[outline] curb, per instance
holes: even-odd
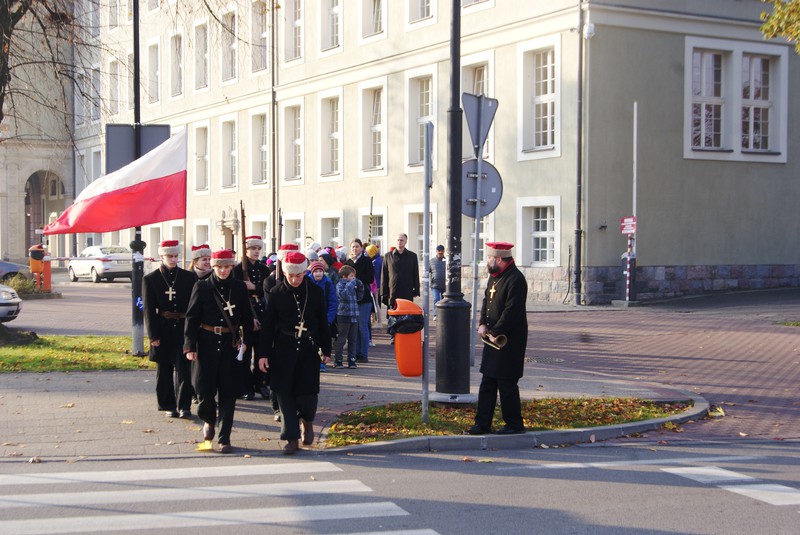
[[[680,390],[675,390],[686,397],[677,401],[692,400],[693,406],[682,413],[667,417],[623,424],[577,429],[527,432],[523,435],[443,436],[427,436],[326,449],[315,451],[319,455],[363,454],[382,453],[453,451],[456,450],[498,450],[527,449],[545,446],[591,442],[597,442],[658,429],[667,422],[678,424],[697,419],[706,414],[710,406],[707,400],[691,392]]]

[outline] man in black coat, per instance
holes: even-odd
[[[180,248],[178,240],[161,241],[158,251],[163,263],[156,270],[143,277],[143,296],[144,318],[150,343],[150,360],[156,362],[156,389],[158,408],[168,417],[191,418],[191,403],[193,392],[191,382],[191,365],[183,356],[183,344],[184,322],[189,301],[196,278],[193,273],[178,267]]]
[[[381,280],[381,289],[382,303],[393,309],[397,298],[411,300],[420,295],[419,268],[417,255],[406,248],[407,234],[402,233],[398,235],[396,248],[384,256]]]
[[[526,314],[527,284],[524,276],[515,265],[511,252],[512,244],[503,242],[488,242],[486,246],[487,268],[489,272],[489,279],[481,309],[478,334],[487,343],[484,347],[480,370],[482,374],[475,423],[467,432],[476,435],[490,433],[497,396],[499,390],[502,416],[506,424],[496,434],[516,434],[525,432],[521,409],[518,381],[523,375],[525,350],[527,343],[528,328]]]
[[[231,272],[235,263],[233,252],[229,250],[222,250],[212,253],[212,264],[213,274],[208,278],[197,282],[193,289],[188,308],[184,336],[184,351],[188,360],[193,362],[192,373],[194,386],[198,400],[197,415],[204,421],[203,434],[205,441],[213,440],[218,422],[219,426],[218,439],[221,453],[230,453],[232,449],[230,441],[236,401],[240,391],[240,383],[236,373],[236,364],[252,338],[253,318],[247,290],[243,282],[232,277]]]
[[[255,319],[254,324],[254,331],[260,330],[266,305],[264,283],[270,275],[270,269],[260,261],[263,241],[260,236],[247,236],[245,240],[246,252],[244,261],[246,262],[246,278],[242,261],[233,268],[233,275],[236,279],[244,281],[249,293]],[[241,395],[243,399],[250,400],[254,398],[254,393],[259,392],[264,399],[269,399],[270,393],[263,374],[258,368],[257,360],[258,356],[257,350],[258,338],[254,338],[255,345],[248,349],[239,368],[242,390]]]
[[[308,264],[304,254],[297,252],[290,252],[281,263],[284,277],[270,292],[261,332],[259,366],[263,372],[270,371],[270,385],[277,398],[282,416],[281,439],[287,441],[282,451],[287,454],[294,454],[299,448],[298,442],[301,437],[304,445],[312,445],[314,438],[313,423],[316,414],[320,384],[320,352],[325,362],[330,355],[331,343],[326,313],[327,309],[323,291],[304,275]]]

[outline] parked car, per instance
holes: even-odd
[[[11,321],[17,317],[21,311],[22,307],[22,301],[14,289],[8,286],[0,285],[0,323],[3,323]]]
[[[0,261],[0,281],[6,282],[18,274],[24,275],[26,279],[31,279],[31,274],[29,266],[14,263],[5,261]]]
[[[67,267],[70,280],[74,282],[83,277],[89,277],[93,282],[97,283],[104,279],[111,281],[115,278],[131,278],[132,262],[132,252],[129,248],[122,246],[101,246],[89,246],[81,252],[78,258],[70,260]]]

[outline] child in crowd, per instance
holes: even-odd
[[[338,300],[337,321],[339,333],[336,344],[334,369],[343,369],[343,352],[346,341],[348,348],[348,369],[357,368],[356,359],[356,346],[358,342],[358,319],[359,309],[358,302],[363,298],[365,289],[363,283],[355,277],[356,271],[352,266],[344,265],[339,271],[340,279],[336,288]]]
[[[325,263],[318,261],[314,261],[309,265],[308,272],[308,276],[310,280],[322,289],[325,298],[327,322],[330,329],[336,320],[337,314],[338,302],[336,288],[329,278],[325,274],[326,268]],[[326,371],[326,365],[320,362],[320,371]]]

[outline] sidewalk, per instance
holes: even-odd
[[[0,374],[0,417],[4,422],[0,448],[0,462],[23,461],[36,457],[43,461],[131,457],[164,457],[214,454],[195,452],[196,442],[201,439],[201,421],[195,417],[191,420],[167,419],[156,408],[153,371],[23,374]],[[376,347],[371,348],[370,361],[355,370],[330,370],[322,374],[322,387],[315,429],[323,443],[327,428],[340,412],[364,406],[422,399],[421,378],[403,378],[397,371],[387,335],[378,333],[376,327]],[[662,401],[694,399],[695,407],[687,413],[670,419],[682,421],[703,415],[707,406],[702,398],[690,393],[643,382],[621,380],[604,374],[580,372],[529,361],[520,388],[523,399],[550,397],[637,397]],[[600,440],[657,428],[662,422],[649,422],[584,430],[536,432],[512,436],[465,436],[421,438],[326,450],[316,444],[300,455],[316,452],[369,452],[504,448],[528,448],[543,444],[560,444]],[[235,424],[231,439],[235,455],[281,455],[280,424],[273,421],[271,404],[257,396],[253,401],[237,401]],[[430,358],[430,393],[435,391],[435,357]],[[471,389],[475,394],[481,377],[477,368],[472,368]]]

